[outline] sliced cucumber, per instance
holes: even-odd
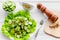
[[[8,2],[4,2],[2,7],[3,7],[4,10],[9,12],[13,11],[16,7],[16,4],[12,1],[6,1]]]

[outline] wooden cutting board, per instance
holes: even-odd
[[[49,35],[55,37],[60,38],[60,26],[59,26],[56,28],[51,28],[48,26],[52,24],[51,20],[50,22],[48,19],[44,25],[44,32]],[[60,13],[60,12],[56,12],[56,14],[59,18],[58,20],[60,24]]]

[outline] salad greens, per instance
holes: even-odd
[[[16,7],[16,4],[12,1],[6,1],[8,2],[4,2],[2,6],[4,10],[9,12],[13,11]]]
[[[2,27],[2,33],[6,35],[7,37],[12,38],[15,40],[28,40],[30,36],[30,34],[34,32],[36,27],[36,23],[35,20],[31,19],[30,16],[29,12],[25,10],[22,10],[15,13],[11,12],[5,17],[4,25],[3,23]]]

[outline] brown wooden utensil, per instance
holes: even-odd
[[[60,14],[52,11],[48,9],[44,6],[42,4],[38,3],[37,6],[38,9],[47,15],[48,19],[44,25],[44,31],[45,33],[54,37],[60,38],[60,15],[59,17]],[[50,20],[52,21],[49,21]]]

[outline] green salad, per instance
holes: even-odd
[[[5,18],[4,24],[2,26],[2,33],[8,37],[14,40],[28,40],[30,36],[30,34],[34,32],[36,28],[36,24],[35,19],[34,21],[31,17],[30,19],[30,15],[29,12],[25,10],[22,10],[15,13],[12,13],[12,12],[8,14]]]

